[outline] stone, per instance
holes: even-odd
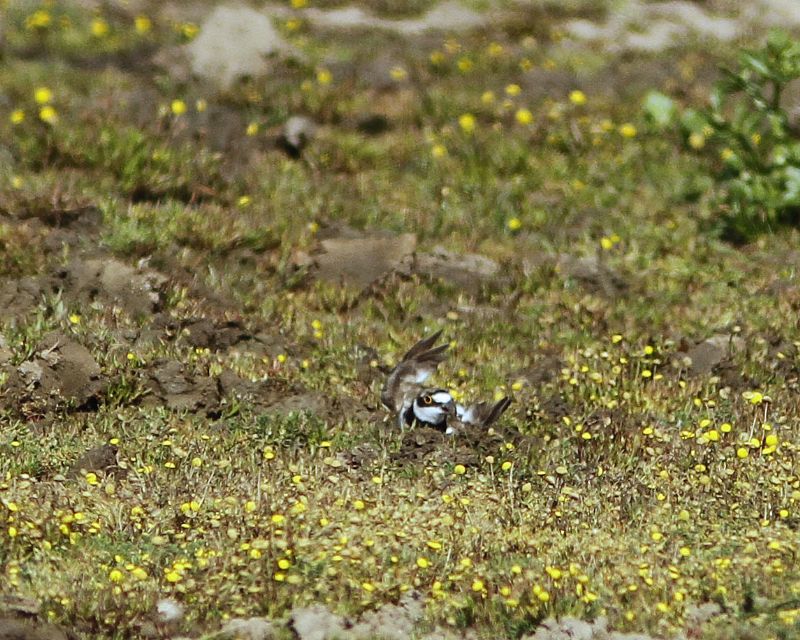
[[[243,77],[264,75],[268,70],[266,57],[287,52],[291,49],[274,26],[268,15],[241,4],[218,5],[203,23],[198,36],[186,46],[191,69],[194,74],[215,83],[222,89],[227,89]]]

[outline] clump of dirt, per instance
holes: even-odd
[[[455,442],[454,438],[446,435],[441,431],[426,427],[418,427],[403,431],[400,447],[394,457],[398,461],[419,462],[425,462],[437,453],[444,453],[445,449],[451,451]]]
[[[160,360],[153,363],[147,372],[148,378],[146,385],[148,392],[144,400],[145,406],[165,406],[170,409],[179,411],[204,412],[208,415],[212,415],[219,411],[220,395],[217,380],[212,377],[193,373],[181,362],[174,360]]]
[[[405,258],[413,253],[416,247],[416,235],[407,233],[399,236],[376,235],[368,236],[355,236],[351,235],[321,239],[319,251],[311,255],[298,255],[296,261],[298,266],[308,268],[314,277],[335,284],[343,284],[362,289],[384,276],[396,270]]]
[[[680,349],[675,355],[674,365],[680,368],[685,368],[691,376],[707,375],[729,362],[732,356],[744,348],[744,342],[741,337],[729,335],[718,334],[692,345],[685,342],[680,345]]]
[[[50,411],[65,405],[80,409],[90,409],[96,407],[105,393],[107,381],[92,354],[83,346],[65,334],[54,332],[46,336],[36,347],[33,356],[16,367],[6,365],[2,370],[7,376],[7,381],[0,396],[0,406],[11,409],[21,409],[24,414],[34,415]]]
[[[54,625],[7,617],[0,617],[0,640],[72,640],[75,636]]]
[[[226,622],[220,631],[212,637],[216,640],[271,640],[278,637],[276,625],[271,621],[264,618],[252,617],[247,619],[239,618],[234,618]]]
[[[429,427],[415,427],[405,431],[402,435],[399,449],[392,457],[396,462],[424,464],[444,464],[457,462],[469,466],[477,466],[488,456],[498,454],[510,442],[521,456],[530,458],[542,447],[540,439],[522,434],[515,430],[498,427],[487,428],[479,427],[468,427],[451,435]]]
[[[38,198],[21,201],[0,201],[0,213],[5,212],[4,218],[11,226],[23,226],[38,233],[37,249],[50,258],[37,275],[0,280],[0,320],[18,319],[35,309],[46,296],[61,292],[66,303],[76,306],[82,306],[96,302],[119,307],[134,317],[149,316],[161,307],[162,297],[168,279],[165,275],[141,265],[131,266],[98,250],[96,240],[102,227],[103,213],[95,206],[72,206],[63,202],[58,192],[48,199]],[[64,247],[69,247],[73,258],[65,265],[53,266],[56,258],[61,255]]]
[[[413,635],[416,624],[423,618],[423,601],[420,593],[412,591],[402,597],[398,604],[386,604],[373,611],[368,611],[364,613],[359,621],[352,627],[351,632],[354,638],[384,638],[388,640],[405,640]]]
[[[56,255],[65,246],[80,248],[89,248],[91,241],[99,233],[103,217],[100,209],[91,205],[77,205],[73,202],[68,202],[66,197],[57,190],[48,197],[41,196],[23,199],[14,192],[0,196],[0,213],[6,223],[21,229],[41,243],[43,252]]]
[[[282,400],[287,400],[287,393],[281,385],[267,381],[254,381],[243,379],[231,370],[225,370],[220,375],[218,379],[220,394],[223,398],[233,399],[241,403],[246,403],[251,407],[264,410],[268,407],[273,407]],[[288,397],[293,397],[289,393]]]
[[[370,442],[363,442],[336,454],[335,463],[331,466],[352,470],[368,469],[374,466],[380,458],[381,453],[379,447]]]
[[[319,604],[293,610],[290,615],[289,626],[299,640],[327,640],[340,637],[355,640],[369,640],[373,638],[382,638],[386,640],[407,640],[412,637],[416,626],[423,616],[423,600],[420,592],[412,591],[403,596],[397,604],[387,603],[372,611],[367,611],[356,621],[332,613],[327,607]]]
[[[170,319],[169,330],[179,332],[179,338],[196,348],[207,348],[213,351],[225,351],[232,349],[259,357],[276,358],[279,354],[290,355],[296,355],[286,338],[278,334],[252,331],[247,328],[244,323],[238,320],[216,320],[206,317],[184,319],[176,324]]]
[[[80,306],[98,302],[119,307],[133,317],[146,317],[160,308],[163,294],[168,280],[163,274],[150,269],[133,267],[113,258],[99,257],[95,258],[75,258],[67,266],[58,268],[48,274],[18,278],[10,278],[0,281],[0,320],[10,320],[23,317],[38,307],[44,297],[61,291],[66,302],[71,305]]]
[[[77,477],[88,472],[95,472],[99,471],[110,473],[118,469],[118,462],[117,458],[118,450],[116,446],[108,444],[103,444],[94,447],[88,450],[75,461],[67,473],[67,477]]]
[[[181,331],[186,342],[196,348],[207,348],[214,351],[223,350],[250,338],[249,334],[241,323],[236,321],[228,321],[220,325],[209,318],[202,317],[185,320],[181,323],[182,327]]]
[[[240,77],[257,77],[269,71],[268,57],[276,55],[292,55],[293,49],[283,38],[266,14],[245,6],[232,4],[218,6],[208,15],[201,28],[198,37],[185,47],[189,60],[192,73],[224,90],[230,88]],[[231,42],[236,42],[237,47],[230,47]]]
[[[557,392],[553,392],[542,399],[537,406],[533,407],[531,411],[531,415],[537,415],[551,422],[558,422],[565,416],[569,415],[571,411],[570,404],[565,400],[561,394]]]
[[[299,387],[291,388],[277,380],[246,380],[230,370],[225,370],[217,376],[194,372],[184,363],[176,360],[162,359],[152,363],[143,371],[146,394],[142,402],[146,406],[163,406],[171,410],[201,413],[214,418],[219,417],[232,402],[246,406],[251,410],[278,416],[285,416],[291,413],[307,412],[323,417],[329,415],[331,408],[329,401],[323,394]]]
[[[531,387],[536,388],[555,379],[565,365],[562,359],[555,353],[545,354],[543,358],[535,361],[525,368],[517,370],[512,376],[516,379],[523,380]]]
[[[41,622],[37,619],[41,612],[41,604],[34,600],[12,594],[0,594],[0,640],[72,640],[77,637],[72,633],[52,624]]]
[[[408,233],[395,236],[375,233],[365,234],[349,228],[337,228],[323,231],[318,247],[309,254],[298,252],[294,261],[296,268],[306,270],[310,277],[334,284],[344,285],[363,290],[393,274],[406,278],[416,276],[426,280],[437,280],[460,289],[469,295],[475,295],[487,288],[500,286],[504,282],[501,265],[489,257],[478,254],[458,254],[439,246],[428,252],[416,253],[417,239],[414,234]]]
[[[564,254],[558,257],[556,265],[558,270],[566,278],[572,279],[581,285],[590,294],[600,294],[608,298],[617,298],[624,295],[629,290],[629,284],[625,277],[610,267],[606,263],[596,256],[580,258]]]
[[[654,640],[651,636],[644,634],[634,634],[609,632],[607,619],[602,617],[590,622],[571,617],[565,617],[560,619],[549,618],[543,621],[532,635],[525,635],[523,640]]]
[[[299,608],[292,611],[289,622],[289,626],[299,640],[325,640],[329,638],[344,637],[349,634],[346,633],[347,624],[344,618],[331,612],[324,605],[318,604],[307,607]]]
[[[147,317],[156,311],[161,305],[161,294],[167,282],[166,276],[151,269],[132,267],[114,258],[104,257],[102,258],[76,259],[56,274],[60,281],[67,299],[80,304],[87,304],[98,300],[120,307],[133,317]]]
[[[416,255],[406,260],[406,264],[410,272],[418,274],[422,277],[441,281],[454,286],[470,294],[478,294],[485,287],[499,284],[501,267],[497,262],[485,256],[478,254],[460,254],[449,251],[442,247],[436,247],[433,251]]]
[[[328,403],[326,398],[323,394],[312,391],[300,391],[290,395],[286,395],[268,406],[269,412],[278,415],[285,416],[291,413],[308,412],[320,416],[325,416],[328,411]]]
[[[0,614],[5,616],[30,617],[36,617],[41,611],[41,606],[39,602],[33,599],[13,594],[0,594]]]
[[[58,291],[56,280],[48,277],[26,276],[21,278],[7,278],[0,281],[0,321],[5,322],[21,318],[33,310],[40,302],[45,293],[54,293]]]

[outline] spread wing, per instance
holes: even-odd
[[[457,410],[458,421],[465,426],[475,426],[485,428],[490,426],[498,420],[511,404],[511,398],[505,397],[493,404],[486,402],[482,402],[465,407],[458,405]]]
[[[424,383],[436,370],[438,366],[446,357],[447,344],[434,347],[441,334],[441,330],[418,342],[405,354],[400,362],[388,375],[381,392],[381,400],[384,405],[391,410],[397,412],[406,404],[406,398],[415,396],[421,389]]]

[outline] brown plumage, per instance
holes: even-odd
[[[447,344],[434,346],[441,335],[441,330],[432,335],[419,341],[405,354],[401,360],[388,375],[381,392],[381,401],[387,408],[401,416],[406,412],[415,399],[424,389],[424,383],[435,372],[439,365],[446,357]]]
[[[469,428],[487,428],[496,422],[509,407],[511,400],[505,397],[495,403],[481,402],[466,406],[462,406],[455,403],[450,392],[445,389],[433,389],[424,385],[446,357],[447,344],[434,346],[443,332],[439,331],[421,340],[408,350],[401,360],[388,375],[381,391],[381,401],[390,410],[395,413],[399,426],[419,424],[452,433]]]

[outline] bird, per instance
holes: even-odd
[[[456,403],[451,393],[445,389],[425,387],[425,383],[438,368],[439,364],[446,358],[447,344],[434,346],[442,334],[441,330],[419,341],[407,351],[399,363],[389,372],[381,391],[381,402],[391,411],[396,413],[398,425],[401,429],[418,424],[452,434],[466,427],[488,427],[502,415],[512,402],[506,396],[493,405],[483,402],[465,406]]]

